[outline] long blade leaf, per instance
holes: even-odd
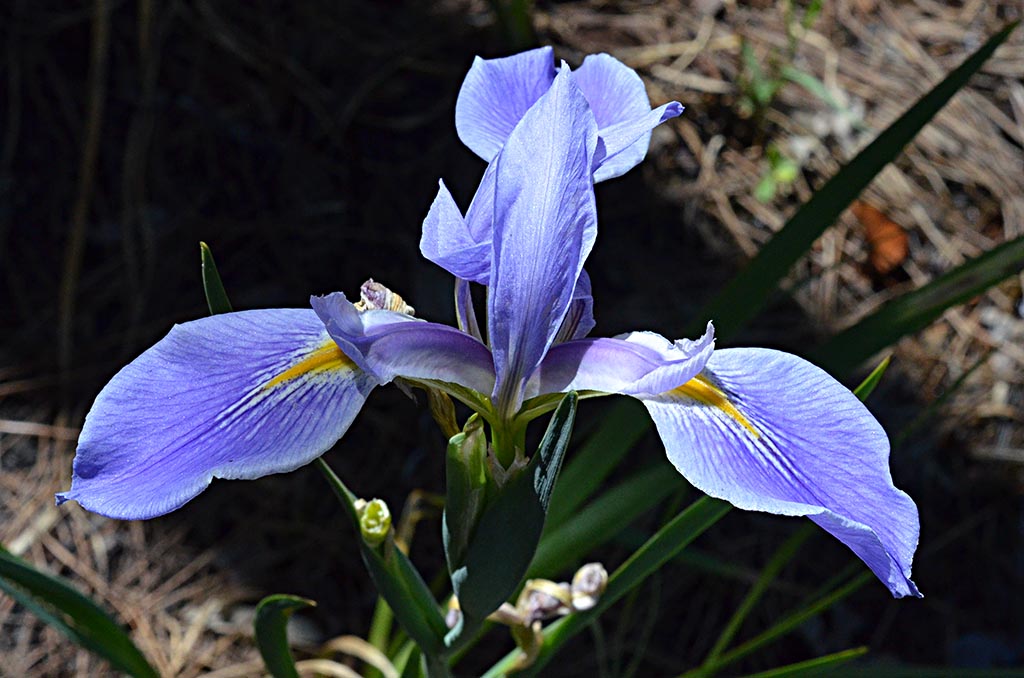
[[[966,83],[1016,27],[1016,21],[992,37],[957,68],[927,93],[819,189],[749,263],[698,315],[690,330],[698,334],[710,319],[714,320],[718,337],[732,337],[763,308],[779,282],[814,242],[839,216],[888,163],[892,161],[913,138]]]
[[[821,345],[811,357],[827,370],[840,373],[849,373],[869,357],[904,336],[919,331],[935,320],[946,310],[970,299],[1024,268],[1024,235],[998,246],[986,253],[962,265],[920,288],[886,304],[873,314]]]
[[[316,605],[314,601],[291,595],[278,594],[265,597],[257,606],[254,624],[255,638],[257,646],[267,669],[274,678],[299,678],[290,649],[286,632],[288,620],[294,611]]]
[[[315,462],[338,497],[353,527],[364,562],[380,594],[387,602],[399,622],[425,653],[435,654],[441,651],[444,637],[448,630],[441,612],[428,587],[408,557],[399,549],[390,534],[383,545],[372,547],[361,537],[358,513],[355,506],[356,497],[338,477],[322,458],[318,458]]]
[[[797,678],[803,676],[817,676],[826,674],[833,675],[834,669],[867,653],[868,647],[858,647],[831,654],[750,675],[745,678]]]
[[[610,409],[598,427],[579,450],[575,451],[563,470],[552,497],[547,520],[549,530],[562,524],[592,495],[649,428],[649,419],[642,406],[632,399],[625,399]]]
[[[230,312],[232,308],[215,263],[212,252],[205,242],[200,242],[201,254],[201,268],[204,292],[211,315]]]
[[[0,589],[46,623],[62,633],[75,643],[105,659],[115,668],[137,678],[158,678],[158,674],[134,644],[123,628],[98,605],[59,578],[42,572],[0,547]]]
[[[545,532],[527,576],[550,578],[596,548],[613,539],[624,529],[651,508],[652,504],[663,499],[684,484],[677,474],[664,463],[637,474],[603,494],[562,524]]]

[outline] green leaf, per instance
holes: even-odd
[[[871,571],[865,571],[838,589],[830,591],[813,602],[787,615],[768,629],[733,649],[724,653],[712,664],[699,667],[683,674],[683,678],[706,678],[721,669],[745,657],[769,643],[791,632],[808,620],[820,614],[858,590],[875,577]]]
[[[852,667],[843,667],[831,672],[832,678],[1021,678],[1021,668],[996,668],[934,667],[904,666],[880,664],[869,664],[864,666]]]
[[[158,678],[158,674],[134,644],[123,628],[98,605],[59,578],[42,572],[0,547],[0,589],[47,624],[64,634],[73,642],[105,659],[115,668],[137,678]]]
[[[991,38],[962,64],[920,99],[815,193],[749,263],[698,315],[690,330],[694,334],[701,332],[709,318],[714,320],[718,337],[730,338],[763,308],[780,281],[820,236],[888,163],[892,161],[913,138],[985,62],[1016,26],[1015,21]]]
[[[426,654],[437,655],[443,650],[443,639],[448,630],[441,612],[428,587],[415,567],[404,553],[399,549],[390,534],[380,546],[371,547],[361,536],[358,512],[355,505],[356,497],[322,459],[318,458],[315,462],[340,500],[354,530],[363,560],[379,592],[393,612],[395,618]]]
[[[560,525],[546,528],[527,576],[551,578],[598,547],[613,539],[654,505],[685,484],[676,471],[665,462],[638,473],[598,497],[591,503],[575,513],[573,517]]]
[[[920,288],[887,303],[874,313],[852,327],[828,340],[811,355],[825,369],[842,373],[851,371],[872,355],[904,336],[921,330],[940,316],[945,310],[971,299],[1024,267],[1024,235],[998,246],[986,253],[962,265]]]
[[[803,676],[815,676],[829,674],[839,666],[862,656],[868,652],[868,648],[862,646],[827,655],[750,675],[745,678],[797,678]]]
[[[584,445],[573,453],[560,475],[560,479],[552,496],[547,519],[547,529],[555,529],[576,513],[577,508],[588,500],[650,427],[650,421],[645,409],[636,399],[622,399],[607,411],[596,431],[591,434]]]
[[[454,571],[465,562],[467,552],[481,514],[484,509],[490,484],[487,466],[487,439],[483,426],[483,420],[475,414],[467,423],[463,431],[453,436],[449,441],[447,450],[445,506],[443,516],[443,544],[449,571]]]
[[[278,594],[266,597],[258,604],[254,623],[256,643],[267,669],[274,678],[299,678],[289,646],[286,629],[289,618],[296,610],[316,606],[314,601],[291,595]]]
[[[544,630],[540,652],[534,665],[520,675],[524,678],[537,675],[565,642],[588,626],[601,614],[637,586],[725,515],[732,508],[728,503],[708,497],[701,497],[670,521],[639,549],[611,575],[606,589],[596,606],[584,612],[578,612],[553,623]],[[519,650],[510,653],[497,663],[485,674],[484,678],[496,678],[504,675],[517,659]]]
[[[746,618],[754,608],[785,565],[790,562],[813,533],[816,527],[813,523],[807,522],[791,535],[778,549],[763,569],[758,580],[750,590],[729,621],[705,659],[704,666],[713,665],[718,658],[737,634]]]
[[[873,392],[882,379],[890,364],[891,360],[891,356],[886,356],[853,392],[861,401],[865,401]]]
[[[201,269],[203,281],[204,292],[211,315],[215,315],[232,311],[232,307],[226,293],[215,263],[211,250],[205,242],[200,242],[201,254]]]
[[[569,393],[562,400],[552,417],[539,447],[528,465],[500,489],[496,497],[484,508],[462,564],[450,572],[453,586],[462,614],[461,622],[448,636],[446,643],[453,647],[464,638],[468,639],[486,617],[508,599],[520,584],[533,557],[542,534],[552,491],[571,437],[578,398],[575,393]]]
[[[777,182],[770,171],[765,173],[754,189],[754,196],[759,202],[766,203],[770,202],[775,196],[777,189]]]
[[[823,2],[822,0],[811,0],[806,9],[802,19],[801,24],[804,29],[809,29],[814,23],[821,11]]]

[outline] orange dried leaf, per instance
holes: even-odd
[[[858,200],[852,204],[850,209],[864,227],[869,248],[869,261],[872,269],[880,275],[886,275],[900,265],[909,255],[909,241],[905,230],[898,224],[890,219],[882,212],[868,203]]]

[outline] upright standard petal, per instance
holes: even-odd
[[[661,392],[688,381],[699,374],[714,351],[714,332],[710,323],[705,334],[697,340],[680,340],[673,342],[651,332],[636,332],[613,338],[582,339],[556,345],[549,350],[540,367],[529,383],[527,393],[528,397],[552,393],[574,391],[596,391],[615,394],[636,395]]]
[[[475,58],[457,97],[455,118],[457,133],[464,144],[488,163],[496,156],[516,125],[530,108],[549,88],[556,74],[552,47],[543,47],[507,57],[495,59]]]
[[[656,425],[672,463],[695,487],[744,509],[809,517],[844,543],[860,557],[896,597],[921,595],[909,576],[919,533],[918,512],[910,497],[894,487],[888,467],[889,445],[885,432],[863,404],[853,394],[820,369],[792,355],[767,349],[731,349],[714,352],[700,377],[659,395],[641,396]]]
[[[339,292],[311,299],[311,304],[334,340],[353,361],[383,385],[398,377],[455,383],[489,395],[495,383],[493,363],[487,348],[477,339],[456,328],[420,320],[409,315],[387,310],[359,310]]]
[[[644,84],[635,71],[608,54],[588,55],[574,74],[576,83],[588,101],[596,117],[601,141],[595,161],[594,181],[598,182],[620,176],[640,163],[646,155],[650,141],[651,129],[665,121],[681,114],[682,108],[678,102],[667,103],[652,112]]]
[[[596,235],[596,212],[590,169],[596,146],[596,122],[584,98],[573,82],[567,68],[563,67],[548,92],[531,108],[516,127],[497,159],[492,267],[488,303],[488,334],[498,379],[492,397],[503,412],[514,412],[521,404],[524,385],[553,342],[572,300],[573,292]]]
[[[499,59],[476,59],[462,86],[456,105],[456,127],[461,140],[480,157],[489,162],[495,158],[517,123],[551,85],[556,75],[550,46]],[[647,154],[651,128],[682,113],[681,105],[674,101],[652,111],[644,84],[635,71],[608,54],[588,55],[573,76],[596,116],[600,145],[593,169],[596,182],[620,176],[639,163]]]
[[[57,495],[58,503],[73,499],[91,511],[122,519],[152,518],[178,508],[204,490],[214,478],[249,479],[296,469],[324,453],[345,433],[375,382],[341,352],[313,311],[306,309],[231,312],[178,325],[163,339],[123,369],[102,389],[88,415],[79,439],[71,490]]]

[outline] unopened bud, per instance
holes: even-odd
[[[607,587],[608,575],[604,567],[599,563],[588,563],[579,569],[574,575],[571,590],[572,607],[577,611],[587,610],[595,606]]]
[[[392,521],[390,512],[385,502],[379,499],[374,499],[368,502],[357,503],[357,509],[359,513],[359,522],[361,534],[365,542],[374,547],[382,543],[390,532]]]

